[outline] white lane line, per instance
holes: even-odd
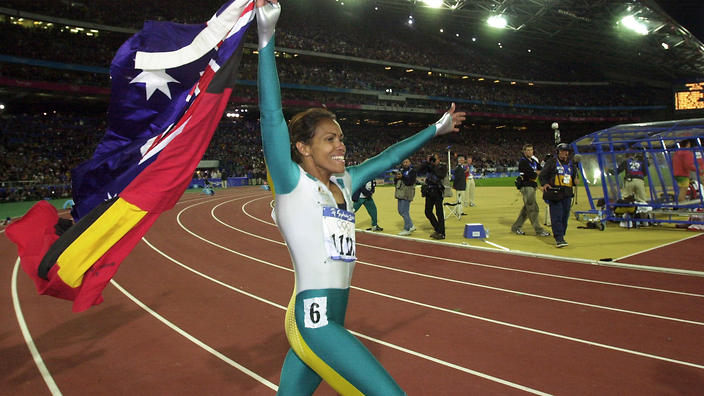
[[[385,346],[432,362],[470,374],[517,389],[530,393],[538,395],[550,395],[550,394],[521,385],[517,384],[486,374],[473,370],[454,364],[408,349],[383,341],[350,330],[351,333],[357,336],[380,344]]]
[[[34,342],[25,320],[23,314],[19,301],[17,290],[17,276],[20,264],[20,260],[18,256],[14,268],[11,283],[11,291],[13,303],[18,323],[25,342],[38,369],[43,379],[52,395],[57,396],[62,395],[62,394],[45,364]]]
[[[699,233],[695,233],[697,234],[693,235],[674,241],[666,243],[647,249],[623,256],[615,259],[615,261],[619,261],[629,257],[648,252],[657,249],[677,243],[690,239],[695,238],[702,235]]]
[[[228,289],[242,294],[263,303],[268,304],[280,309],[286,310],[287,307],[273,302],[238,288],[237,288],[219,280],[201,272],[184,264],[160,250],[145,238],[143,236],[142,240],[152,249],[170,261],[186,270]],[[241,256],[257,261],[260,261],[246,255]]]
[[[704,370],[704,365],[678,360],[637,351],[595,342],[537,329],[501,321],[470,314],[459,312],[449,309],[418,302],[411,300],[365,289],[359,288],[357,289],[384,297],[401,301],[411,304],[433,309],[474,319],[530,332],[593,346],[639,356],[667,362],[679,364]]]
[[[611,311],[659,319],[704,326],[704,322],[695,321],[653,314],[600,305],[593,304],[530,293],[509,289],[501,288],[448,278],[421,273],[385,266],[364,261],[358,260],[357,263],[364,265],[431,279],[460,284],[518,295],[570,304],[595,308]],[[253,237],[268,241],[269,242],[281,245],[285,245],[285,243],[275,240],[257,235],[230,225],[220,220],[214,213],[215,209],[224,204],[230,203],[226,201],[214,206],[211,210],[211,214],[216,221],[229,228]],[[179,225],[187,232],[200,239],[217,247],[228,251],[272,266],[290,271],[293,271],[288,268],[259,260],[232,250],[203,238],[189,230],[180,222],[180,217],[181,213],[179,213],[178,218]],[[385,249],[395,253],[400,251],[389,249]],[[442,259],[432,256],[426,256],[430,258]],[[573,279],[580,280],[578,277]]]
[[[412,256],[444,261],[486,268],[527,274],[569,280],[612,286],[664,293],[694,297],[704,298],[704,294],[691,293],[672,290],[655,288],[611,282],[553,274],[549,273],[511,268],[463,260],[442,257],[410,252],[405,252],[394,249],[364,244],[358,244],[358,245],[391,252],[396,253],[405,253]]]
[[[611,261],[605,261],[562,256],[555,255],[514,250],[507,248],[489,241],[484,241],[487,243],[501,249],[507,254],[525,257],[529,257],[556,260],[566,262],[616,268],[620,268],[651,272],[672,274],[686,276],[704,276],[704,271],[687,270],[674,268],[641,265],[618,262],[621,258]],[[456,247],[462,247],[470,249],[496,253],[496,249],[487,247],[471,245],[463,245],[444,241],[422,240],[422,242]],[[250,214],[244,209],[244,213],[249,217],[257,221],[274,226],[275,224],[258,218]],[[387,234],[376,234],[388,238],[394,238],[407,239],[407,237],[403,237]],[[372,248],[378,248],[375,246],[358,243],[359,246],[364,246]],[[679,240],[681,241],[698,236],[698,235]],[[246,205],[257,200],[256,199],[245,204]],[[273,208],[273,200],[270,204]]]
[[[502,288],[475,283],[448,278],[420,273],[361,261],[357,260],[358,263],[391,271],[403,273],[415,276],[438,280],[447,282],[460,284],[512,294],[565,303],[612,311],[629,314],[654,318],[656,319],[667,320],[695,325],[704,326],[704,322],[695,321],[653,314],[638,311],[634,311],[612,307],[581,302],[519,291],[511,289]]]
[[[229,358],[223,354],[198,339],[179,327],[150,308],[140,300],[126,290],[115,281],[111,279],[110,282],[114,286],[137,305],[170,328],[185,338],[238,370],[254,379],[273,390],[277,392],[279,387],[251,370]]]
[[[629,310],[607,306],[593,304],[530,293],[509,289],[502,288],[437,276],[395,268],[358,260],[357,263],[374,267],[416,276],[460,284],[518,295],[575,305],[584,306],[617,312],[658,319],[697,325],[704,326],[704,322],[695,321],[684,319]],[[216,216],[214,212],[216,208],[229,202],[225,201],[215,206],[211,210],[211,214],[215,220],[227,227],[251,236],[281,245],[285,245],[285,243],[250,233],[225,223]],[[663,291],[658,289],[653,289],[638,287],[633,287],[645,289],[651,291]],[[401,251],[391,249],[383,248],[394,253],[400,253]],[[185,230],[193,235],[207,242],[210,242],[194,234],[189,230]],[[428,258],[443,259],[435,256],[422,255]],[[216,244],[213,246],[228,249]],[[575,280],[583,280],[579,278],[569,278]],[[693,295],[697,297],[704,297],[701,295]],[[463,262],[458,260],[447,260],[461,262]],[[622,286],[619,284],[611,284],[613,285]],[[277,266],[289,270],[288,268]],[[519,271],[522,272],[530,272],[528,271]]]
[[[594,346],[658,360],[674,363],[697,368],[704,369],[704,366],[694,363],[669,358],[628,349],[609,345],[537,329],[470,314],[455,311],[450,309],[423,303],[370,290],[355,286],[350,287],[354,289],[388,298],[452,314],[470,318],[539,334],[558,338],[584,344]],[[180,216],[192,206],[181,209],[177,216],[179,225],[191,234],[204,241],[216,247],[265,264],[292,272],[293,270],[259,259],[240,253],[199,236],[186,228],[180,221]],[[223,202],[211,209],[211,214],[219,206],[228,202]],[[230,228],[237,229],[234,227],[230,226]],[[191,206],[199,205],[198,203]]]
[[[694,297],[704,298],[704,294],[691,293],[672,290],[655,288],[633,285],[582,278],[554,274],[535,271],[517,269],[463,260],[442,257],[393,249],[361,243],[357,243],[357,245],[380,250],[388,251],[397,254],[403,254],[412,256],[444,261],[480,267],[527,274],[589,283],[627,288]],[[248,217],[274,227],[277,227],[274,223],[263,220],[253,216],[246,211],[246,206],[260,199],[258,198],[247,202],[241,206],[243,211]],[[272,242],[281,243],[273,240],[255,235],[229,225],[215,218],[215,220],[226,226],[252,236],[267,240]],[[553,258],[564,261],[564,257],[553,256]],[[218,207],[231,201],[219,203]],[[428,242],[443,243],[435,241],[423,241]],[[459,247],[458,245],[450,244],[452,246]],[[392,235],[388,236],[384,235],[386,237],[395,237]],[[492,248],[491,252],[496,252]]]
[[[536,390],[480,372],[461,366],[415,351],[368,336],[355,331],[348,330],[353,334],[359,337],[397,350],[435,363],[505,385],[514,388],[538,395],[548,395],[550,394]],[[157,248],[143,237],[144,242],[158,253],[179,266],[195,274],[213,282],[230,290],[237,292],[285,311],[287,308],[282,305],[247,292],[211,277],[188,266],[169,256]],[[242,256],[250,258],[247,255],[241,254]]]
[[[485,240],[484,242],[493,246],[497,248],[501,249],[505,251],[510,251],[510,249],[497,244],[492,242],[488,241]]]

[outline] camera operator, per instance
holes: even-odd
[[[525,235],[521,228],[526,220],[530,220],[531,224],[535,231],[536,235],[544,237],[551,235],[541,226],[539,220],[539,207],[536,201],[537,178],[542,168],[538,160],[534,155],[534,150],[532,144],[525,144],[522,149],[522,155],[519,161],[518,169],[521,175],[516,179],[516,186],[521,193],[524,204],[516,220],[511,227],[511,232],[518,235]]]
[[[404,221],[404,228],[398,235],[406,236],[411,234],[416,229],[410,216],[410,205],[415,195],[416,171],[412,168],[410,159],[406,158],[401,162],[402,168],[395,172],[395,197],[398,202],[398,212],[402,217]]]
[[[439,161],[438,154],[432,154],[427,157],[425,162],[419,167],[418,174],[426,174],[425,182],[421,189],[422,194],[425,198],[425,214],[435,231],[429,236],[434,239],[445,239],[445,228],[443,208],[444,188],[442,181],[446,175],[448,170],[447,165]],[[432,212],[435,208],[435,213]]]

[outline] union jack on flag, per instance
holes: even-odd
[[[254,16],[254,0],[232,0],[222,6],[208,22],[198,25],[186,25],[169,22],[146,21],[142,30],[125,42],[117,52],[111,64],[111,97],[108,112],[108,129],[92,157],[72,171],[74,207],[72,213],[76,223],[64,230],[56,210],[49,204],[41,200],[24,216],[6,228],[7,236],[17,244],[23,270],[33,278],[39,292],[74,301],[73,310],[79,312],[102,302],[102,291],[125,258],[161,213],[173,207],[188,186],[194,171],[207,148],[233,90],[242,48],[242,39]]]

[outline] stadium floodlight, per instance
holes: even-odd
[[[430,7],[435,8],[439,8],[443,6],[443,0],[423,0],[425,4],[426,4]]]
[[[647,27],[644,23],[637,21],[633,15],[629,15],[621,19],[621,23],[627,28],[641,35],[647,35],[648,31]]]
[[[502,15],[493,15],[487,19],[487,22],[489,26],[497,28],[505,28],[507,24],[507,22],[504,16]]]

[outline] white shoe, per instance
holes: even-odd
[[[411,235],[412,231],[410,230],[403,230],[397,234],[401,236],[406,236]]]
[[[416,230],[416,228],[417,227],[413,226],[407,231],[412,232]]]

